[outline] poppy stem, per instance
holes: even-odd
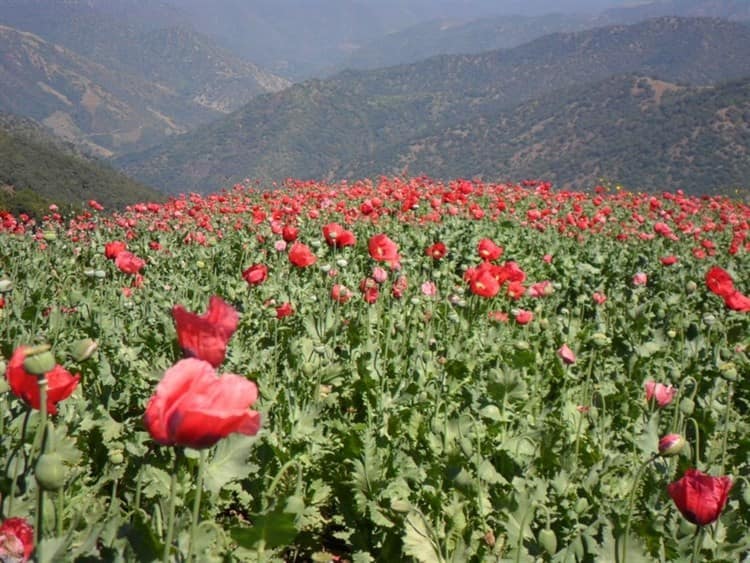
[[[628,503],[628,507],[625,532],[623,539],[622,559],[620,563],[626,563],[627,559],[627,553],[629,534],[635,494],[638,488],[638,482],[644,469],[658,457],[656,453],[640,465],[635,475],[633,484],[630,493]]]
[[[16,451],[14,466],[8,499],[8,506],[7,515],[13,516],[13,507],[19,470],[19,466],[21,459],[21,454],[23,450],[23,442],[25,438],[28,425],[32,409],[28,408],[23,420],[21,432],[21,442]],[[7,463],[10,464],[10,457]],[[23,461],[26,465],[26,460]]]
[[[47,430],[47,393],[48,381],[44,375],[38,379],[38,383],[40,400],[39,404],[40,418],[36,436],[32,448],[32,457],[36,454],[37,447],[43,443],[44,436]],[[34,529],[34,544],[36,548],[35,556],[37,561],[44,561],[40,541],[42,534],[43,518],[44,496],[44,489],[41,485],[37,484],[37,499],[36,522]]]
[[[693,552],[691,558],[691,563],[699,563],[700,550],[702,546],[703,542],[703,534],[704,530],[703,526],[698,526],[695,533],[693,538],[694,542]]]
[[[166,535],[165,539],[163,557],[163,563],[169,563],[169,557],[171,549],[174,528],[175,510],[176,499],[177,477],[179,465],[180,452],[176,447],[173,454],[175,454],[170,482],[170,496],[168,508],[168,515]]]
[[[197,488],[194,500],[191,525],[189,538],[188,551],[186,561],[190,563],[192,557],[194,545],[194,538],[198,523],[204,476],[206,456],[206,450],[201,448],[200,452],[196,488]]]
[[[724,429],[722,443],[721,469],[719,473],[724,474],[726,460],[728,436],[729,430],[730,408],[733,392],[733,386],[732,381],[728,382],[726,402],[725,406],[726,412],[725,411]]]

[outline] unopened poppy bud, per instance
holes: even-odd
[[[538,543],[548,554],[553,555],[557,552],[557,541],[556,536],[553,530],[549,528],[544,528],[539,531],[538,536]]]
[[[697,290],[697,283],[691,280],[687,282],[685,288],[687,292],[688,293],[692,294],[693,293]]]
[[[56,361],[53,354],[47,349],[42,349],[36,352],[34,349],[30,349],[23,362],[23,367],[25,371],[31,374],[39,376],[43,376],[54,369],[56,365]]]
[[[98,278],[99,279],[104,279],[106,276],[106,271],[102,270],[94,270],[94,277]]]
[[[708,326],[709,326],[713,325],[716,321],[716,319],[714,315],[710,313],[707,313],[703,315],[702,319],[704,323]]]
[[[35,478],[40,487],[47,491],[57,491],[65,484],[65,468],[61,457],[55,452],[41,454],[35,468]]]
[[[682,451],[686,445],[686,440],[679,434],[668,434],[661,438],[659,441],[658,447],[659,455],[666,457],[678,455]]]
[[[108,458],[109,462],[113,465],[118,465],[122,464],[124,460],[124,456],[122,450],[117,449],[109,451]]]
[[[7,293],[13,290],[13,282],[7,278],[5,279],[0,280],[0,293]]]
[[[43,236],[44,240],[48,241],[52,241],[57,239],[57,234],[55,231],[47,230],[49,231],[44,231]]]
[[[719,372],[720,371],[724,378],[730,381],[735,381],[737,378],[737,370],[735,364],[732,362],[723,362],[718,365]]]
[[[679,405],[680,411],[685,415],[690,416],[694,411],[695,405],[693,400],[689,398],[685,398],[681,400]]]
[[[606,334],[599,332],[592,334],[591,338],[592,342],[598,347],[604,347],[610,344],[610,339]]]
[[[81,362],[90,358],[97,349],[98,345],[95,341],[89,338],[85,338],[74,343],[71,350],[71,354],[74,360]]]

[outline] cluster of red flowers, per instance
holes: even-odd
[[[706,284],[709,290],[723,299],[726,306],[734,311],[746,312],[750,312],[750,298],[745,295],[735,288],[733,279],[725,270],[717,266],[710,268],[706,275]]]

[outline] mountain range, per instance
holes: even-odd
[[[218,46],[215,41],[187,27],[173,27],[153,29],[134,27],[77,3],[45,2],[40,8],[35,1],[15,3],[4,0],[0,14],[0,110],[30,117],[45,124],[55,133],[95,154],[106,157],[159,143],[171,135],[179,134],[238,108],[258,94],[282,89],[289,85],[288,81],[263,70]]]
[[[725,20],[668,17],[626,26],[611,26],[574,33],[552,34],[515,48],[472,55],[438,56],[418,63],[368,71],[346,71],[326,80],[311,80],[270,95],[259,96],[234,113],[148,151],[123,156],[115,162],[128,173],[146,183],[170,192],[191,190],[206,191],[246,178],[281,179],[288,177],[335,179],[389,171],[400,161],[389,156],[390,147],[405,147],[421,139],[435,139],[470,122],[473,134],[480,138],[490,133],[478,127],[493,128],[498,114],[522,104],[568,88],[596,83],[616,75],[635,73],[670,83],[699,86],[750,76],[750,26]],[[598,117],[605,123],[608,114],[602,112]],[[585,104],[586,87],[579,90]]]

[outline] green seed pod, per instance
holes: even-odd
[[[122,464],[124,460],[124,456],[122,451],[118,449],[109,451],[108,458],[109,462],[113,465],[118,465]]]
[[[79,340],[72,345],[71,354],[74,360],[81,362],[91,357],[96,350],[98,345],[95,341],[89,338]]]
[[[93,276],[99,279],[104,279],[106,276],[106,271],[102,270],[94,270],[93,274],[95,275]]]
[[[524,351],[530,349],[530,345],[528,341],[515,341],[514,343],[514,347],[518,350]]]
[[[696,282],[691,280],[687,282],[685,288],[687,293],[691,294],[695,292],[697,290],[697,286]]]
[[[557,541],[556,536],[553,530],[549,528],[545,528],[540,530],[538,534],[538,543],[548,554],[553,555],[557,552]]]
[[[53,354],[48,350],[46,350],[32,355],[28,355],[24,360],[23,365],[25,371],[33,375],[42,376],[53,370],[56,365],[56,361]]]
[[[315,369],[314,365],[313,364],[309,362],[305,362],[302,366],[302,371],[304,375],[309,377],[310,376],[314,373]]]
[[[43,232],[43,239],[47,241],[52,241],[57,239],[57,233],[54,231],[48,230]]]
[[[718,368],[721,373],[723,377],[729,381],[736,381],[738,376],[736,365],[732,362],[723,362],[718,365]]]
[[[56,452],[42,454],[39,458],[35,467],[35,477],[37,482],[42,489],[48,491],[57,491],[65,484],[66,471],[62,460]]]

